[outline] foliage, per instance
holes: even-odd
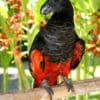
[[[13,62],[16,64],[16,68],[18,68],[19,74],[19,89],[22,90],[23,88],[28,89],[30,89],[30,84],[26,74],[25,73],[22,59],[23,57],[27,57],[28,52],[31,46],[31,44],[39,30],[40,26],[42,26],[46,23],[44,19],[45,17],[40,14],[40,8],[42,4],[43,4],[45,0],[0,0],[0,68],[1,66],[4,70],[3,81],[3,92],[5,93],[7,90],[8,77],[7,70],[11,63]],[[76,77],[78,80],[83,79],[89,78],[90,76],[93,77],[95,76],[96,67],[98,64],[100,68],[100,62],[97,60],[95,59],[99,59],[100,55],[100,6],[100,1],[98,0],[83,0],[85,1],[79,0],[71,0],[71,1],[73,5],[75,16],[74,15],[75,23],[75,28],[77,33],[86,43],[86,52],[83,58],[83,60],[76,72]],[[80,75],[80,74],[82,70],[83,74],[82,79]],[[92,71],[90,70],[92,67]],[[72,77],[74,76],[72,75],[71,75]]]

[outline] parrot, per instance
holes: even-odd
[[[52,87],[53,86],[57,85],[57,80],[59,75],[61,75],[68,89],[68,91],[74,91],[73,85],[71,80],[68,77],[69,73],[70,75],[71,70],[76,69],[79,64],[85,51],[85,42],[80,38],[78,36],[75,31],[74,22],[74,14],[73,7],[70,1],[71,0],[46,0],[44,4],[42,6],[39,13],[45,16],[49,14],[52,14],[51,18],[50,18],[45,26],[40,28],[39,32],[38,33],[32,43],[29,53],[29,67],[31,74],[34,79],[34,86],[32,87],[36,88],[40,87],[45,89],[49,94],[50,96],[50,100],[52,100],[52,96],[54,93]]]

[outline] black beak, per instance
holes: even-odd
[[[48,5],[45,5],[41,8],[40,13],[44,15],[48,14],[52,12],[52,8]]]

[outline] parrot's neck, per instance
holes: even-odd
[[[48,21],[51,22],[56,21],[57,23],[58,25],[58,23],[62,24],[67,21],[73,24],[74,24],[73,15],[74,17],[73,13],[73,9],[71,5],[67,6],[62,10],[62,11],[54,13],[50,20]]]

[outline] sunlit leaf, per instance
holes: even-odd
[[[4,18],[8,18],[8,9],[6,3],[1,0],[0,1],[0,13]]]

